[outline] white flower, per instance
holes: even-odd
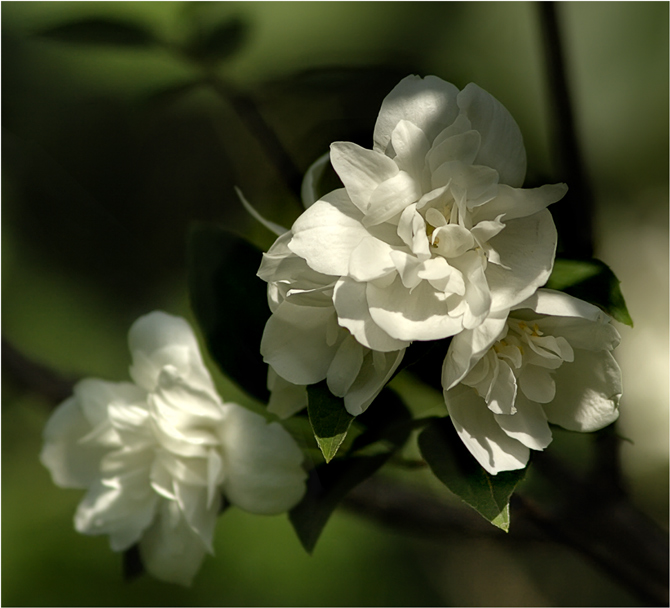
[[[333,300],[334,279],[314,271],[307,266],[304,260],[291,252],[285,245],[292,235],[288,232],[281,236],[264,256],[258,275],[268,282],[268,299],[272,314],[266,325],[261,342],[261,353],[269,366],[268,387],[271,392],[268,410],[284,419],[307,406],[306,386],[325,380],[331,392],[344,400],[345,407],[350,414],[357,415],[363,412],[380,392],[402,360],[404,349],[388,352],[374,351],[360,344],[348,330],[338,325]]]
[[[459,92],[454,86],[435,77],[410,76],[401,81],[384,100],[374,131],[374,147],[371,151],[352,143],[338,142],[331,145],[330,159],[344,186],[311,204],[282,239],[282,246],[306,263],[291,259],[292,266],[283,277],[288,292],[310,281],[331,292],[338,325],[347,329],[363,347],[382,353],[399,352],[412,341],[440,339],[477,326],[488,316],[508,310],[528,297],[547,280],[552,267],[556,241],[555,227],[546,206],[562,198],[567,189],[562,183],[529,190],[520,189],[526,170],[525,152],[519,128],[505,108],[490,95],[472,83]]]
[[[455,428],[468,449],[483,467],[490,473],[523,468],[527,464],[530,449],[543,450],[553,439],[548,422],[573,431],[590,432],[603,428],[617,419],[621,387],[621,372],[611,352],[618,345],[620,338],[609,317],[595,306],[563,293],[540,288],[532,297],[515,307],[510,315],[492,316],[475,329],[464,331],[453,338],[444,364],[442,380],[446,404]]]
[[[138,319],[129,331],[129,344],[133,362],[129,372],[134,382],[113,383],[89,378],[77,383],[73,396],[58,407],[45,428],[41,458],[57,486],[88,489],[75,514],[75,528],[83,534],[108,534],[113,551],[122,551],[137,543],[146,571],[163,580],[189,585],[207,552],[211,553],[215,522],[224,500],[246,511],[262,514],[274,514],[288,510],[300,500],[305,490],[302,452],[289,434],[277,423],[269,424],[260,416],[232,403],[223,404],[203,363],[194,334],[186,320],[157,311]]]

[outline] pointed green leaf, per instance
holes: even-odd
[[[265,324],[271,313],[267,305],[266,284],[256,276],[262,257],[261,251],[241,237],[214,226],[197,224],[190,232],[188,247],[189,290],[192,307],[206,340],[211,355],[226,375],[248,393],[262,401],[267,401],[269,394],[266,387],[267,367],[260,354],[260,343]]]
[[[431,422],[419,436],[419,448],[424,458],[437,478],[453,492],[495,526],[508,532],[510,523],[509,500],[516,486],[523,478],[526,470],[502,472],[492,476],[480,466],[465,447],[448,417]]]
[[[343,399],[334,396],[327,387],[326,381],[307,387],[308,397],[308,415],[317,442],[327,463],[331,461],[337,452],[345,438],[354,418],[346,411]]]
[[[559,259],[555,260],[553,271],[547,284],[548,288],[562,291],[598,306],[618,321],[632,327],[633,323],[627,308],[620,287],[620,282],[610,268],[600,260],[594,259]]]
[[[136,24],[111,18],[92,17],[79,20],[44,29],[36,34],[41,37],[67,43],[104,46],[147,47],[156,43],[153,34]]]

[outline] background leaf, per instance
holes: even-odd
[[[502,472],[492,476],[478,464],[461,441],[450,420],[443,418],[431,422],[419,436],[419,447],[424,458],[437,478],[465,502],[476,510],[491,523],[505,531],[510,529],[509,500],[516,486],[524,478],[525,470]]]
[[[134,23],[117,19],[93,17],[79,20],[44,29],[38,32],[38,36],[61,42],[105,46],[148,47],[157,42],[152,33]]]
[[[263,362],[259,349],[263,330],[270,313],[267,303],[266,284],[256,276],[262,257],[262,252],[243,238],[217,227],[209,225],[196,225],[191,231],[188,244],[189,289],[192,308],[203,332],[211,355],[226,375],[249,394],[264,402],[268,399],[269,393],[266,387],[267,375],[267,365]]]
[[[620,288],[620,282],[611,269],[601,261],[596,259],[574,259],[556,258],[551,276],[546,284],[547,288],[559,290],[584,300],[598,306],[618,321],[632,327],[633,323]]]
[[[208,61],[220,61],[228,58],[240,51],[247,39],[249,28],[247,22],[238,17],[234,17],[224,22],[216,25],[208,30],[200,31],[197,36],[189,45],[188,52],[193,58]]]
[[[308,397],[308,415],[317,442],[327,463],[331,461],[337,452],[346,436],[354,417],[346,411],[343,399],[333,396],[327,386],[326,381],[307,387]]]

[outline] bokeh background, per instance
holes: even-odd
[[[461,87],[473,80],[500,100],[518,121],[527,145],[530,182],[560,181],[550,136],[551,113],[537,8],[533,3],[385,2],[8,2],[2,4],[2,334],[15,349],[66,378],[93,376],[122,381],[127,373],[126,331],[136,317],[156,308],[188,316],[185,240],[191,221],[215,222],[240,232],[264,248],[273,238],[244,214],[232,191],[236,184],[265,216],[288,226],[300,211],[299,204],[230,98],[244,94],[252,99],[301,172],[336,139],[368,145],[381,99],[408,73],[437,75]],[[81,537],[72,529],[72,516],[82,492],[57,489],[38,460],[41,430],[54,404],[3,368],[2,441],[2,604],[23,606],[140,605],[635,605],[639,601],[574,553],[554,545],[516,542],[513,537],[471,539],[460,535],[439,543],[403,536],[345,512],[336,514],[310,558],[302,550],[285,517],[260,518],[231,510],[217,524],[216,559],[209,559],[189,591],[143,578],[123,583],[119,556],[109,551],[106,538]],[[596,254],[617,273],[636,327],[618,327],[624,339],[616,353],[625,377],[619,432],[629,439],[621,451],[632,498],[644,511],[667,527],[668,491],[668,3],[649,2],[560,3],[558,7],[580,142],[596,197]],[[65,24],[93,17],[126,22],[135,29],[97,28],[75,43]],[[219,374],[217,381],[226,398],[252,403]]]

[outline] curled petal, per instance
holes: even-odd
[[[546,282],[552,270],[557,238],[555,226],[549,212],[545,210],[532,216],[509,221],[505,229],[498,235],[492,238],[489,243],[498,253],[505,267],[489,263],[485,273],[492,296],[491,311],[508,310],[529,297],[535,290]]]
[[[392,337],[375,322],[370,312],[366,295],[367,286],[372,284],[360,283],[344,277],[336,285],[334,293],[334,303],[340,325],[348,329],[360,344],[374,350],[384,352],[395,351],[407,347],[409,342]]]
[[[351,254],[364,238],[368,238],[371,234],[361,225],[362,215],[352,204],[344,190],[340,189],[330,193],[315,203],[297,219],[292,228],[293,237],[288,244],[289,250],[304,259],[313,270],[328,275],[342,276],[348,273]]]
[[[461,111],[470,121],[473,129],[481,134],[481,145],[475,163],[491,167],[499,173],[501,182],[517,188],[522,185],[525,177],[526,169],[526,155],[522,137],[519,127],[506,108],[491,95],[473,83],[469,83],[458,95],[457,102]]]
[[[327,338],[328,327],[335,314],[333,308],[298,306],[285,302],[280,305],[267,322],[262,338],[260,348],[264,361],[273,367],[278,374],[290,382],[300,385],[309,385],[324,379],[336,351],[334,344],[329,344]]]
[[[376,397],[389,380],[403,359],[405,349],[397,351],[387,352],[371,351],[365,359],[358,376],[344,398],[345,407],[351,415],[356,416],[364,412]]]
[[[521,469],[525,467],[529,458],[529,449],[519,441],[511,437],[501,429],[494,415],[487,407],[483,399],[472,389],[461,384],[445,392],[445,400],[450,417],[459,436],[467,448],[484,469],[494,475],[502,471]]]
[[[516,413],[512,415],[495,415],[496,421],[506,434],[531,449],[542,450],[550,444],[552,439],[552,434],[548,424],[546,416],[541,405],[527,399],[519,393],[516,400]]]
[[[339,397],[344,397],[347,393],[357,377],[360,371],[364,356],[364,347],[356,341],[354,337],[348,336],[342,341],[328,370],[326,379],[328,387],[333,394]]]
[[[618,407],[622,391],[620,368],[612,355],[609,351],[599,351],[575,350],[575,359],[573,363],[565,363],[553,374],[556,385],[556,395],[553,402],[542,405],[549,421],[571,431],[590,432],[601,429],[616,420],[619,414]]]
[[[372,320],[389,335],[400,341],[433,340],[451,336],[459,332],[463,327],[461,317],[453,318],[449,316],[449,306],[446,293],[438,291],[426,281],[419,283],[413,291],[408,290],[398,276],[392,284],[384,288],[380,288],[371,283],[367,284],[366,295]]]
[[[405,78],[387,95],[382,104],[374,131],[374,150],[385,154],[390,144],[393,131],[401,120],[407,120],[421,129],[431,143],[442,130],[454,122],[458,114],[456,103],[458,89],[453,85],[434,76],[423,78],[413,75]]]
[[[368,210],[371,195],[382,183],[394,177],[399,170],[395,162],[388,157],[373,150],[368,150],[356,144],[347,142],[336,142],[331,145],[330,159],[333,166],[345,187],[347,193],[354,205],[365,214]]]

